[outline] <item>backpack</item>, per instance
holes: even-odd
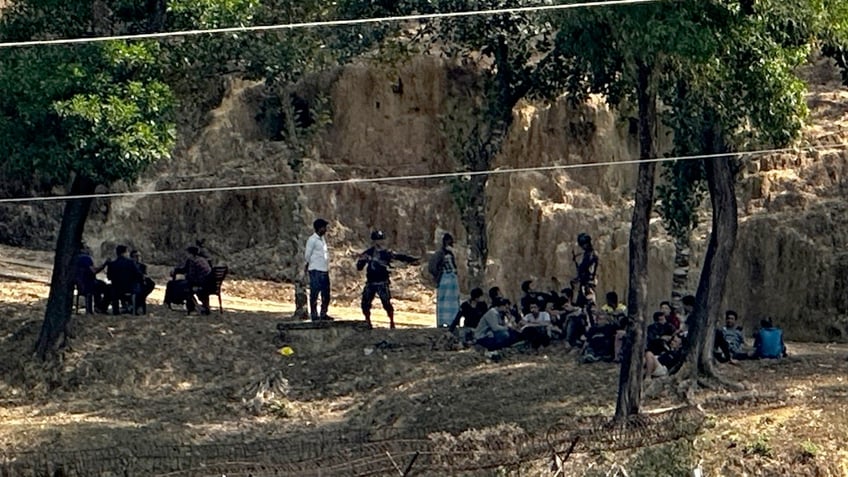
[[[434,286],[438,286],[442,271],[441,269],[442,263],[444,259],[444,252],[440,249],[432,254],[428,262],[427,268],[428,274],[430,277]]]

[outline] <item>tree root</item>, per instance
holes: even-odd
[[[697,395],[698,391],[706,389],[711,391],[738,392],[749,390],[750,386],[744,383],[731,380],[721,375],[714,372],[701,372],[696,377],[692,377],[690,373],[680,373],[680,379],[677,384],[677,394],[689,404],[695,405],[704,399],[698,399]]]

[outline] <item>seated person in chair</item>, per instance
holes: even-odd
[[[168,290],[166,290],[166,304],[177,303],[170,298],[181,299],[185,300],[187,312],[192,314],[197,308],[194,297],[196,294],[201,303],[199,310],[201,314],[209,314],[209,299],[210,293],[214,287],[214,278],[209,260],[201,255],[198,246],[189,246],[186,250],[188,255],[186,260],[182,265],[175,268],[171,274],[173,285],[169,282],[168,287],[172,288],[172,296],[168,296]],[[184,274],[185,280],[176,280],[177,274]]]
[[[137,295],[140,292],[143,276],[136,265],[136,263],[128,257],[128,248],[124,245],[118,245],[116,248],[116,258],[106,264],[107,272],[107,277],[110,281],[109,292],[112,308],[113,315],[119,315],[122,310],[122,305],[124,311],[135,312],[132,308],[132,302],[127,300],[133,295]]]
[[[147,265],[142,262],[140,253],[137,249],[130,252],[130,257],[135,263],[139,271],[142,275],[142,281],[139,292],[136,299],[136,308],[143,311],[145,313],[147,312],[146,305],[146,299],[155,287],[155,284],[151,278],[147,275]]]
[[[105,281],[97,279],[96,274],[102,272],[106,266],[106,262],[99,267],[96,267],[89,248],[83,243],[76,259],[75,285],[79,296],[84,297],[86,314],[92,314],[96,311],[99,313],[105,313],[108,306],[107,294],[108,290],[108,286]]]

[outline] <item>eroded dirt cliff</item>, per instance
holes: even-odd
[[[270,188],[145,196],[98,202],[85,236],[105,256],[116,242],[126,242],[143,250],[152,263],[175,263],[186,245],[203,236],[218,261],[229,264],[235,274],[288,281],[296,279],[301,267],[300,252],[315,217],[329,218],[334,288],[340,300],[355,301],[362,281],[353,266],[355,255],[366,247],[370,228],[386,230],[390,247],[424,257],[446,230],[457,236],[462,262],[465,237],[450,179],[412,179],[384,182],[363,182],[359,179],[392,176],[417,176],[458,170],[450,150],[444,119],[456,106],[457,84],[474,80],[473,75],[450,68],[434,58],[418,58],[399,68],[361,64],[314,77],[299,84],[273,88],[235,79],[228,80],[220,103],[203,120],[203,128],[185,135],[174,160],[157,166],[136,187],[144,191],[274,185]],[[839,84],[837,71],[827,62],[809,67],[811,121],[803,144],[835,146],[827,149],[751,158],[739,183],[740,215],[739,243],[728,285],[726,305],[739,311],[749,324],[763,316],[772,316],[797,339],[844,337],[848,320],[846,285],[848,223],[844,204],[847,157],[843,149],[848,121],[848,92]],[[488,281],[516,297],[521,280],[535,278],[538,289],[565,285],[574,272],[571,255],[578,232],[590,232],[601,257],[600,288],[626,295],[627,243],[636,165],[623,165],[493,174],[487,186],[489,247]],[[633,160],[639,151],[631,124],[595,97],[577,108],[562,101],[549,105],[523,103],[515,110],[513,127],[494,165],[498,169]],[[674,267],[674,247],[657,219],[652,224],[650,255],[650,299],[653,306],[668,296]],[[419,267],[397,269],[394,290],[398,297],[426,302],[433,298]],[[694,289],[709,222],[695,230],[690,283]],[[54,222],[22,209],[15,226],[48,230]],[[668,151],[671,138],[661,133],[659,148]],[[295,183],[324,183],[293,187]]]

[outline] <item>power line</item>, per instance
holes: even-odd
[[[840,149],[848,147],[848,143],[835,145],[822,145],[794,148],[766,149],[719,154],[708,154],[616,161],[517,168],[493,169],[482,171],[469,171],[383,177],[342,179],[323,181],[281,183],[269,184],[215,187],[150,191],[136,191],[98,194],[8,198],[0,199],[0,204],[6,203],[43,202],[76,199],[89,199],[167,195],[239,191],[250,191],[307,187],[347,185],[388,182],[453,178],[467,178],[484,175],[501,175],[526,172],[540,172],[613,166],[634,165],[645,163],[661,163],[682,160],[700,160],[734,156],[749,156],[824,149]]]
[[[541,11],[555,11],[591,7],[614,6],[653,3],[663,0],[607,0],[601,1],[551,5],[543,5],[485,10],[477,10],[458,12],[422,14],[343,20],[335,20],[255,26],[246,26],[206,29],[200,29],[169,32],[77,38],[21,41],[0,43],[0,48],[25,47],[31,46],[76,44],[123,40],[139,40],[227,33],[258,32],[323,27],[349,26],[388,22],[398,22],[420,20],[425,20],[516,13],[525,13]]]

